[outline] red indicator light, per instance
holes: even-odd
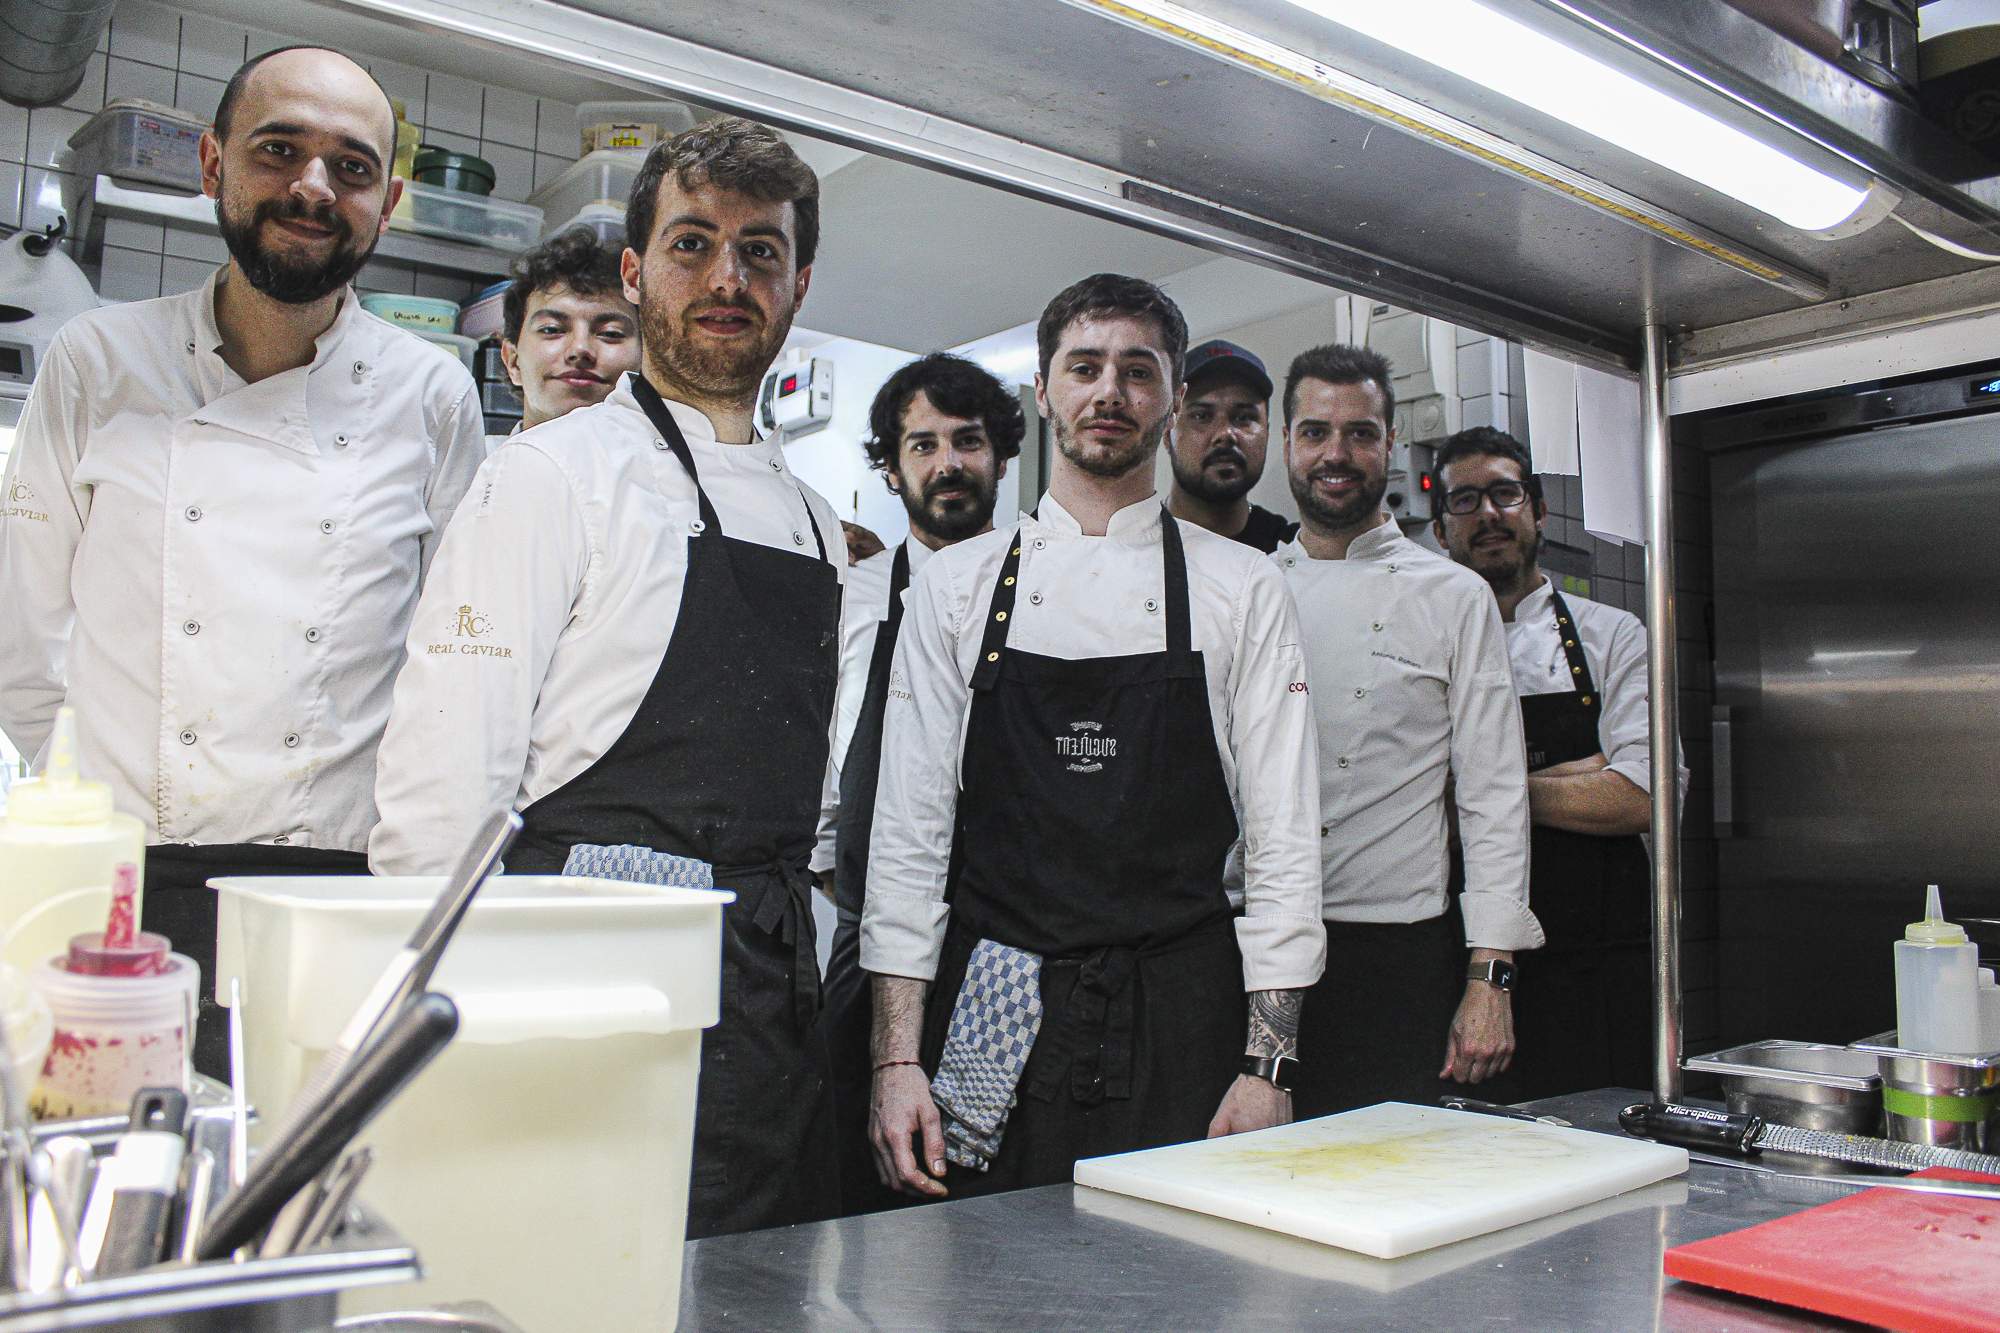
[[[1433,487],[1433,482],[1430,473],[1420,474],[1420,489],[1428,493]]]
[[[798,378],[795,374],[785,377],[781,383],[780,394],[792,394],[798,387]]]

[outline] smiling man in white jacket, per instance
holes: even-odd
[[[361,67],[331,50],[295,47],[258,57],[232,79],[201,147],[204,191],[213,198],[232,259],[196,292],[93,311],[70,322],[53,342],[16,435],[0,526],[0,724],[25,755],[43,750],[60,705],[76,706],[84,774],[110,783],[116,805],[147,825],[145,922],[199,962],[212,995],[215,909],[210,875],[362,872],[374,807],[375,758],[423,567],[483,456],[481,412],[470,376],[454,358],[360,310],[349,282],[373,250],[401,189],[390,173],[395,121],[385,96]],[[221,1064],[220,1025],[205,1021],[196,1063],[209,1071]]]

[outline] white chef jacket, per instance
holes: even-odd
[[[42,749],[61,703],[77,707],[83,773],[110,783],[117,808],[144,819],[149,842],[263,843],[360,851],[374,822],[374,759],[423,568],[483,455],[479,401],[467,370],[450,354],[361,310],[350,288],[309,365],[248,385],[222,361],[214,301],[225,267],[194,292],[86,312],[63,327],[37,377],[7,470],[8,503],[0,531],[0,722],[25,754]]]
[[[419,605],[381,754],[377,790],[382,819],[368,845],[372,869],[383,874],[430,874],[447,870],[481,822],[502,805],[522,808],[580,775],[623,735],[660,667],[680,611],[690,537],[700,519],[696,486],[634,399],[628,378],[606,399],[519,433],[487,460],[438,554]],[[825,542],[827,561],[844,577],[847,549],[830,505],[794,478],[777,443],[721,444],[703,412],[668,402],[726,535],[807,556],[816,554],[810,512]]]
[[[1567,592],[1563,598],[1573,614],[1587,664],[1601,700],[1598,727],[1601,752],[1607,757],[1609,770],[1630,780],[1642,791],[1650,792],[1649,668],[1644,624],[1632,614]],[[1555,622],[1552,587],[1545,574],[1543,584],[1520,601],[1505,628],[1508,653],[1516,690],[1520,696],[1574,691],[1574,683]],[[1684,763],[1678,765],[1679,792],[1684,801],[1690,774]]]
[[[1299,609],[1319,732],[1321,865],[1325,916],[1333,921],[1407,923],[1434,918],[1445,910],[1448,870],[1445,779],[1454,776],[1466,881],[1462,904],[1467,946],[1512,950],[1539,947],[1544,935],[1528,907],[1529,822],[1523,734],[1496,601],[1481,577],[1408,539],[1391,519],[1353,540],[1344,560],[1315,560],[1296,539],[1273,553]]]
[[[834,869],[836,856],[835,822],[840,801],[839,777],[862,707],[878,629],[886,619],[895,552],[893,547],[850,566],[843,596],[840,667],[834,736],[814,855],[809,868],[816,875]],[[935,552],[912,535],[901,545],[907,550],[911,584]]]
[[[1216,744],[1248,852],[1246,914],[1236,922],[1247,990],[1304,988],[1318,980],[1325,963],[1314,817],[1318,779],[1313,721],[1306,693],[1297,619],[1280,579],[1256,550],[1180,521],[1188,574],[1192,645],[1203,655]],[[943,902],[972,690],[988,605],[1015,534],[1011,527],[970,539],[936,553],[910,588],[892,671],[862,930],[862,968],[873,972],[933,980],[950,910]],[[1069,660],[1163,651],[1166,639],[1160,501],[1152,496],[1113,514],[1105,537],[1088,537],[1059,503],[1045,494],[1036,516],[1021,519],[1022,554],[1008,645],[1022,651]]]

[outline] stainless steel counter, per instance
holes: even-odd
[[[1802,1329],[1840,1325],[1669,1281],[1661,1273],[1661,1253],[1670,1246],[1740,1228],[1852,1193],[1851,1189],[1695,1163],[1690,1175],[1529,1224],[1397,1260],[1377,1260],[1138,1200],[1067,1186],[693,1242],[686,1248],[681,1329],[1260,1329],[1320,1326],[1383,1329]],[[1605,1089],[1537,1104],[1581,1126],[1614,1131],[1616,1109],[1644,1096]]]

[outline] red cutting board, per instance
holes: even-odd
[[[2000,1201],[1875,1188],[1779,1219],[1666,1251],[1663,1271],[1671,1277],[1831,1315],[1901,1330],[2000,1330]],[[1921,1178],[2000,1182],[1998,1176],[1935,1168],[1918,1173]]]

